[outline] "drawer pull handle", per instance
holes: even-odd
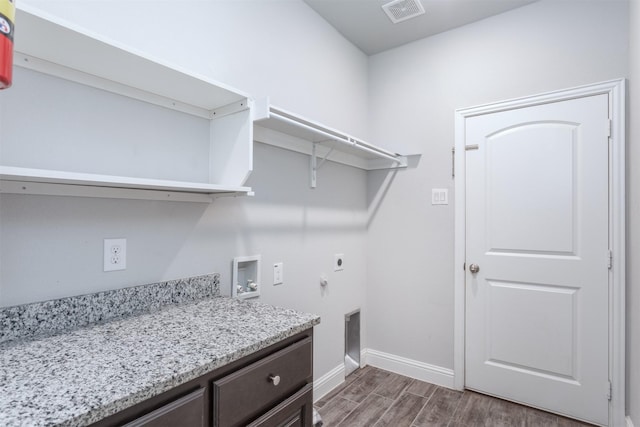
[[[275,387],[276,386],[280,383],[280,381],[281,379],[279,375],[270,375],[268,379],[270,383],[271,381]]]

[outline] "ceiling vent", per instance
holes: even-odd
[[[420,0],[395,0],[383,5],[382,8],[387,15],[394,24],[416,17],[425,13],[424,8]]]

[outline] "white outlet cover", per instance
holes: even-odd
[[[334,257],[334,271],[340,271],[344,270],[344,262],[345,262],[344,258],[344,254],[335,254]]]
[[[103,267],[105,272],[111,271],[126,270],[126,257],[127,253],[126,246],[126,238],[119,238],[117,239],[104,239]]]

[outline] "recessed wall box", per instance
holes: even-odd
[[[360,358],[361,354],[360,341],[360,308],[354,311],[345,315],[345,357],[344,361],[345,365],[345,376],[347,376],[353,372],[360,368]]]
[[[232,286],[231,293],[232,297],[243,298],[241,299],[259,297],[261,288],[260,271],[260,267],[261,255],[234,257],[232,276]]]

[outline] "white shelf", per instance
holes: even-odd
[[[181,136],[164,143],[165,156],[157,156],[158,145],[151,139],[140,138],[149,127],[144,128],[135,116],[127,116],[117,109],[95,111],[132,133],[99,145],[100,154],[79,150],[75,147],[86,147],[85,140],[102,141],[104,137],[98,127],[85,128],[85,134],[60,134],[57,141],[65,141],[50,159],[42,149],[42,142],[56,137],[45,132],[77,128],[73,113],[64,116],[68,123],[53,123],[47,112],[29,118],[29,128],[7,125],[11,119],[23,120],[29,113],[29,83],[43,81],[17,72],[13,87],[0,94],[0,107],[9,112],[0,119],[0,137],[3,142],[2,162],[0,166],[0,192],[10,193],[66,195],[196,201],[210,201],[212,195],[251,195],[251,188],[243,186],[253,167],[253,141],[252,102],[247,95],[220,83],[159,60],[26,5],[19,4],[16,11],[19,33],[16,37],[14,65],[53,77],[46,83],[62,87],[66,80],[80,85],[73,101],[45,98],[40,105],[60,106],[72,111],[80,111],[88,105],[98,109],[111,102],[104,91],[122,96],[134,112],[145,108],[143,115],[155,115],[154,105],[178,111],[172,117],[185,113],[196,117],[201,130],[191,142],[199,144],[202,159],[197,170],[188,170],[194,155],[185,151],[182,128],[178,128]],[[90,173],[97,157],[117,158],[117,164],[105,162]],[[172,170],[172,180],[162,179],[165,170]],[[145,161],[145,173],[138,173],[139,161]],[[123,157],[121,153],[135,151],[136,156]],[[43,135],[34,135],[33,129],[42,129]],[[148,159],[156,159],[157,163],[150,164]],[[46,96],[43,89],[37,96]],[[20,113],[13,110],[20,106]],[[132,177],[127,174],[145,176]]]
[[[408,166],[408,156],[386,150],[330,127],[271,105],[266,99],[257,102],[254,111],[254,122],[257,126],[254,132],[254,139],[260,142],[299,152],[360,168],[366,170],[404,168]]]
[[[185,70],[180,67],[157,59],[40,10],[18,2],[16,12],[16,20],[19,24],[15,41],[15,65],[25,67],[153,103],[211,119],[216,109],[229,105],[246,101],[248,95],[221,83]]]
[[[194,193],[207,196],[236,195],[252,195],[251,187],[232,187],[213,184],[128,177],[92,174],[16,167],[0,166],[0,193],[19,193],[34,194],[29,191],[39,191],[46,187],[40,186],[28,188],[32,183],[87,187],[98,187],[114,189],[130,189],[150,190],[158,192],[156,199],[163,200],[187,200],[182,197],[167,197],[165,193]],[[207,199],[197,198],[193,201],[211,201],[211,197]],[[66,195],[75,195],[73,189],[69,188]],[[107,193],[95,193],[98,197]]]

